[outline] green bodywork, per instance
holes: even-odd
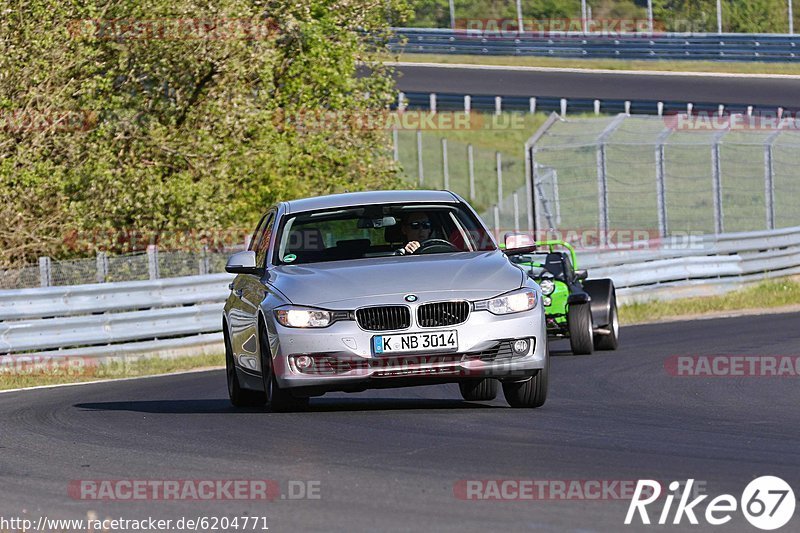
[[[549,296],[544,296],[545,300],[544,304],[547,321],[547,327],[549,331],[558,332],[562,331],[568,327],[567,317],[568,307],[567,301],[570,294],[569,288],[566,283],[554,279],[554,290]],[[519,266],[531,269],[544,268],[544,263],[536,261],[538,255],[545,255],[549,252],[554,252],[557,247],[565,248],[569,251],[573,269],[577,268],[576,254],[574,248],[564,241],[537,241],[535,245],[544,251],[523,255],[524,259],[530,257],[531,261],[519,262]],[[543,280],[542,276],[532,276],[538,284]],[[546,298],[550,300],[548,304]]]

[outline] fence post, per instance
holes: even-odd
[[[605,239],[608,229],[608,199],[607,176],[606,151],[606,144],[604,140],[598,144],[596,154],[598,189],[598,220],[600,236],[600,245],[605,244]]]
[[[471,96],[469,95],[465,95],[464,98],[464,109],[465,113],[469,113],[471,110]]]
[[[765,169],[765,189],[766,219],[767,229],[771,230],[775,228],[774,219],[774,174],[773,151],[773,147],[771,143],[765,145],[764,153]]]
[[[529,99],[529,112],[532,114],[536,112],[536,106],[537,102],[536,101],[536,97],[532,97],[530,98]]]
[[[471,143],[467,145],[468,168],[469,184],[469,197],[470,201],[474,201],[476,196],[475,185],[474,164],[474,160],[473,147]]]
[[[208,247],[203,245],[201,253],[201,257],[199,261],[199,275],[207,275],[210,271],[210,259],[208,255]]]
[[[405,93],[401,91],[401,92],[398,93],[398,111],[404,111],[406,106],[406,104]]]
[[[565,118],[566,117],[567,109],[567,99],[565,98],[561,98],[560,103],[561,118]]]
[[[98,252],[96,258],[96,281],[99,283],[104,283],[108,276],[108,258],[106,252]]]
[[[599,115],[600,113],[600,107],[601,103],[599,99],[595,99],[593,105],[594,103],[594,113],[595,115]]]
[[[393,150],[393,158],[395,162],[399,161],[399,134],[398,130],[395,125],[392,130]]]
[[[496,239],[499,241],[500,233],[500,211],[498,205],[493,205],[493,222]]]
[[[158,250],[157,245],[148,245],[147,249],[148,265],[149,279],[153,280],[159,278]]]
[[[719,138],[716,135],[712,147],[712,187],[713,193],[714,215],[715,233],[720,234],[724,232],[722,201],[722,196],[720,150]]]
[[[498,209],[502,210],[503,192],[502,164],[502,157],[500,152],[496,150],[496,167],[497,183],[497,187]]]
[[[430,93],[429,100],[429,104],[430,110],[433,114],[437,112],[437,97],[436,93]]]
[[[47,287],[52,286],[52,268],[51,259],[46,256],[41,256],[38,260],[40,279],[40,287]]]
[[[656,146],[655,152],[656,172],[657,204],[659,232],[661,238],[666,238],[668,229],[667,223],[666,204],[665,174],[664,151],[664,145],[660,141]]]
[[[424,169],[423,164],[422,141],[422,135],[421,130],[417,130],[416,135],[417,143],[418,173],[418,177],[419,183],[421,186],[424,182]]]
[[[449,171],[447,143],[447,139],[443,137],[441,140],[442,150],[443,179],[443,185],[444,190],[449,190],[450,186],[449,179]]]
[[[500,115],[502,111],[502,97],[500,96],[495,96],[495,115]]]
[[[513,206],[514,228],[515,233],[520,231],[519,216],[519,203],[518,192],[514,191],[512,195],[513,201]]]
[[[530,145],[526,142],[524,148],[525,152],[524,167],[524,173],[526,192],[526,198],[527,230],[533,234],[534,229],[534,222],[533,218],[534,214],[534,202],[533,189],[531,175],[531,165],[532,161]]]

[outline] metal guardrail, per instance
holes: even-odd
[[[473,30],[394,28],[395,36],[390,43],[390,47],[394,52],[438,54],[537,56],[567,58],[664,59],[683,60],[768,61],[796,61],[800,52],[800,35],[752,34],[626,34],[611,36],[590,33],[558,32],[541,33],[537,32],[508,33]]]
[[[160,280],[0,291],[0,352],[17,357],[106,357],[116,355],[171,353],[182,350],[197,352],[221,351],[221,304],[227,296],[230,275],[218,274]],[[753,281],[800,273],[800,226],[781,230],[701,236],[691,241],[689,248],[679,247],[674,240],[652,241],[648,249],[579,251],[579,267],[589,269],[591,278],[610,277],[615,281],[621,303],[644,299],[662,299],[723,292]]]

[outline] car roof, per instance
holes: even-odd
[[[424,190],[391,190],[387,191],[375,191],[344,193],[293,200],[284,203],[286,214],[292,213],[366,205],[376,205],[391,203],[447,203],[454,204],[461,201],[456,195],[448,191]]]

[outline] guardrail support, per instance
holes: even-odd
[[[159,270],[158,253],[158,249],[156,245],[148,245],[147,249],[148,265],[149,279],[154,280],[159,278]]]
[[[430,93],[429,98],[429,106],[430,110],[433,114],[437,112],[437,97],[436,93]]]
[[[596,99],[595,99],[593,103],[594,105],[594,113],[595,115],[599,115],[600,113],[600,100]]]
[[[405,97],[405,93],[401,91],[398,95],[398,110],[403,112],[406,108],[407,103]]]
[[[563,98],[560,101],[560,105],[561,117],[564,118],[566,117],[567,109],[567,99]]]
[[[500,96],[495,96],[495,115],[500,115],[502,111],[502,97]]]
[[[529,98],[529,112],[533,114],[534,113],[536,112],[536,107],[537,103],[536,101],[536,97],[533,97]]]
[[[465,113],[469,113],[471,110],[471,96],[469,95],[465,95],[464,98],[464,109]]]
[[[52,266],[51,259],[46,256],[41,256],[38,261],[40,278],[40,287],[47,287],[52,286]]]

